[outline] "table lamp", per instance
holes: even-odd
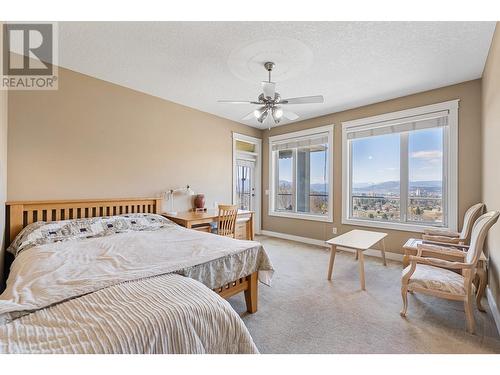
[[[174,209],[174,198],[175,194],[180,194],[187,195],[191,196],[195,194],[193,190],[191,189],[189,185],[185,185],[187,186],[181,188],[171,189],[165,192],[165,198],[170,201],[170,211],[165,212],[170,215],[176,215],[177,213]]]

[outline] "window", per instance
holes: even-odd
[[[420,231],[425,227],[434,226],[456,230],[457,190],[457,163],[458,101],[452,101],[343,123],[343,223],[413,231]]]
[[[332,167],[333,154],[332,150],[333,138],[333,125],[303,131],[270,137],[270,196],[269,214],[273,216],[280,216],[291,217],[322,221],[332,221]]]

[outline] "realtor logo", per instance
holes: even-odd
[[[3,25],[2,52],[2,73],[0,89],[19,90],[52,90],[57,89],[57,51],[56,24],[50,23],[7,23]]]

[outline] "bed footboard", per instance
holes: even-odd
[[[244,292],[247,310],[247,312],[251,313],[255,313],[257,311],[258,297],[258,270],[256,272],[229,283],[219,288],[214,289],[215,292],[218,293],[221,297],[226,299],[239,293]]]

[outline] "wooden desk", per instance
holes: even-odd
[[[477,306],[479,310],[484,312],[485,310],[482,305],[481,302],[485,292],[487,281],[487,271],[486,267],[487,263],[487,259],[482,252],[479,260],[476,271],[477,277],[478,279],[476,285],[476,300]],[[418,239],[410,238],[403,246],[404,253],[403,262],[403,266],[406,267],[409,265],[409,255],[416,255],[418,250],[417,249],[419,244],[423,243],[423,239]],[[463,258],[447,254],[438,257],[441,259],[454,262],[462,262]],[[430,254],[424,250],[422,253],[422,257],[428,257],[434,255]],[[453,246],[451,243],[450,245],[452,248]]]
[[[191,228],[196,225],[209,224],[218,220],[218,210],[213,209],[206,212],[179,212],[175,215],[171,215],[167,213],[162,213],[163,216],[186,228]],[[237,223],[246,219],[245,223],[246,229],[246,240],[254,240],[254,211],[238,210],[237,219]]]

